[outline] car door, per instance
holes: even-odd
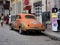
[[[17,17],[16,20],[15,28],[18,29],[19,29],[21,17],[20,15],[15,16]]]

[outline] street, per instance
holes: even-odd
[[[0,0],[0,41],[0,45],[60,45],[60,31],[59,33],[60,29],[60,21],[57,20],[60,20],[60,0]],[[35,31],[31,32],[30,32],[22,34],[20,34],[24,31],[26,31],[27,29],[28,31],[31,30],[31,31],[33,30],[37,30],[44,31],[44,32],[39,33],[37,32],[33,32]],[[10,30],[12,29],[14,29],[12,28],[19,29],[19,33],[18,31]],[[2,27],[1,25],[2,23],[3,25]],[[9,26],[10,23],[11,28]]]
[[[33,34],[29,35],[31,34],[26,35],[22,35],[15,31],[10,30],[9,26],[4,24],[4,26],[2,28],[0,25],[0,45],[60,45],[60,41],[56,41],[51,39],[43,34],[38,34],[40,35],[36,34]]]

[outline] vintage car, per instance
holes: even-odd
[[[31,14],[19,14],[15,16],[16,19],[12,22],[10,28],[13,29],[20,31],[18,32],[21,33],[28,31],[44,31],[45,30],[43,24],[40,23],[37,19],[35,15]]]

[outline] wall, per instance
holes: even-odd
[[[55,5],[59,10],[60,6],[60,0],[55,0]]]
[[[30,3],[32,7],[31,12],[36,14],[37,18],[37,20],[40,20],[38,21],[42,23],[42,14],[41,16],[42,10],[41,12],[42,8],[41,10],[38,10],[42,7],[40,6],[35,7],[37,6],[33,6],[37,3],[39,5],[37,2],[40,2],[42,0],[32,0],[34,1],[31,0]]]
[[[42,1],[42,12],[45,12],[46,10],[46,0],[43,1],[43,0]]]
[[[52,9],[53,7],[54,9],[54,1],[56,0],[47,0],[47,11],[50,11],[51,13]]]
[[[30,4],[32,5],[32,8],[31,12],[34,13],[34,8],[33,3],[41,1],[42,0],[30,0]],[[42,1],[42,12],[45,12],[46,10],[46,0]]]
[[[22,6],[21,8],[21,0],[15,0],[12,2],[10,2],[10,7],[13,9],[10,11],[11,15],[15,15],[21,13],[22,8],[21,10]],[[10,0],[10,1],[11,1],[12,0]]]
[[[15,11],[16,7],[15,2],[16,4],[15,0],[13,1],[10,0],[10,6],[11,8],[10,13],[11,15],[15,15],[16,13],[16,9]]]
[[[4,6],[0,4],[0,16],[3,12],[2,7]]]

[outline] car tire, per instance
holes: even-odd
[[[40,29],[38,32],[39,33],[41,33]]]
[[[19,30],[20,35],[21,34],[23,33],[22,28],[19,29]]]

